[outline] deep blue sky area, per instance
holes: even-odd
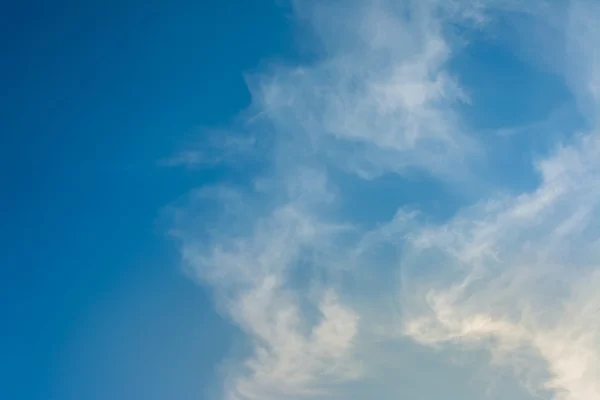
[[[290,27],[285,8],[270,1],[57,1],[4,1],[0,15],[2,58],[0,69],[1,234],[0,327],[0,398],[29,400],[110,399],[199,399],[214,382],[210,379],[214,366],[226,353],[232,339],[228,325],[219,318],[206,294],[180,271],[176,252],[157,220],[162,208],[197,186],[223,179],[235,179],[234,172],[217,170],[189,171],[158,166],[158,161],[175,153],[182,142],[199,133],[199,127],[224,125],[251,101],[241,72],[256,68],[265,55],[283,55],[290,45]]]

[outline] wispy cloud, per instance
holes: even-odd
[[[297,12],[307,18],[326,55],[312,64],[281,68],[250,78],[254,106],[258,109],[279,134],[293,136],[294,144],[303,139],[309,147],[346,169],[368,179],[388,171],[403,172],[411,168],[419,168],[436,175],[449,176],[464,171],[464,158],[478,150],[477,145],[467,134],[452,105],[470,101],[446,65],[452,54],[452,45],[443,33],[444,27],[439,12],[450,20],[461,18],[452,7],[444,8],[433,2],[414,2],[398,3],[380,1],[376,2],[297,2]]]
[[[351,308],[341,304],[334,289],[313,290],[313,298],[299,300],[298,284],[290,280],[290,276],[308,262],[318,268],[331,247],[335,236],[349,228],[323,222],[307,211],[328,196],[323,176],[304,170],[305,179],[288,186],[283,203],[268,209],[262,217],[255,216],[260,212],[237,207],[229,207],[225,224],[233,223],[242,224],[250,218],[249,224],[240,230],[246,232],[236,235],[220,221],[208,245],[204,236],[198,236],[186,229],[174,230],[173,234],[181,240],[183,257],[199,278],[214,285],[225,312],[253,341],[252,355],[245,361],[239,374],[231,377],[225,398],[236,399],[274,399],[318,394],[333,383],[356,377],[360,372],[360,365],[352,359],[352,350],[358,327],[359,317]],[[228,190],[221,189],[208,193],[229,204],[240,198]],[[312,311],[314,318],[306,318],[306,313]],[[179,215],[187,220],[188,215]]]
[[[228,130],[208,130],[197,136],[190,142],[183,145],[184,149],[175,155],[160,161],[159,165],[172,167],[179,166],[184,166],[192,168],[201,167],[213,167],[217,165],[236,163],[244,161],[249,162],[259,148],[255,137],[244,132],[235,134]]]
[[[555,156],[537,164],[544,181],[534,193],[484,203],[463,212],[449,223],[438,227],[426,227],[414,235],[403,264],[406,276],[407,317],[404,322],[405,333],[422,343],[437,344],[444,342],[475,342],[491,351],[498,358],[524,356],[522,346],[530,346],[533,366],[537,357],[545,362],[550,376],[539,380],[533,387],[555,389],[557,399],[593,399],[600,393],[598,369],[600,360],[600,326],[598,319],[600,296],[592,288],[599,283],[600,273],[597,262],[600,236],[595,226],[599,223],[600,187],[598,183],[600,147],[599,136],[594,133],[580,140],[577,144],[560,149]],[[420,273],[408,272],[418,268],[424,259],[443,267],[445,277],[420,284]]]
[[[190,201],[175,212],[172,233],[179,241],[182,257],[190,272],[214,292],[218,308],[245,335],[248,345],[226,370],[223,395],[228,400],[320,398],[426,398],[427,394],[405,387],[408,376],[429,380],[441,377],[445,367],[426,371],[413,370],[427,347],[440,359],[457,350],[476,359],[481,349],[490,354],[489,368],[511,367],[516,381],[529,390],[518,395],[561,400],[590,400],[600,398],[600,229],[600,134],[596,126],[599,101],[596,46],[599,31],[593,22],[600,12],[594,2],[582,0],[558,5],[543,0],[523,6],[511,1],[378,1],[295,1],[295,14],[309,29],[318,46],[315,60],[301,65],[276,66],[248,78],[253,101],[248,113],[255,116],[245,128],[249,136],[219,137],[220,153],[194,148],[173,159],[170,164],[227,163],[236,160],[240,150],[266,159],[271,172],[248,177],[249,186],[205,188],[190,195]],[[466,204],[448,220],[436,224],[421,210],[407,210],[401,203],[390,221],[368,230],[348,223],[354,218],[343,213],[346,194],[336,180],[352,178],[357,187],[386,173],[416,179],[422,174],[461,188],[484,176],[478,170],[493,142],[467,124],[462,114],[471,110],[471,99],[460,83],[460,71],[450,69],[450,62],[477,32],[484,31],[495,18],[512,18],[519,12],[528,23],[552,24],[565,46],[555,54],[569,55],[567,62],[552,64],[553,71],[570,85],[580,111],[592,128],[582,132],[566,132],[546,159],[531,155],[531,164],[540,177],[537,189],[515,195],[511,188],[491,188],[474,204]],[[269,136],[268,151],[256,151],[256,138]],[[486,393],[470,392],[473,400]],[[535,130],[548,126],[536,121]],[[549,59],[538,64],[550,67]],[[469,396],[468,390],[455,396]]]

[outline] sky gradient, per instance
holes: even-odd
[[[2,138],[4,235],[2,295],[3,328],[0,397],[31,399],[206,399],[210,400],[385,399],[597,400],[600,396],[600,75],[600,5],[591,0],[544,1],[488,0],[302,0],[292,1],[183,2],[67,3],[51,8],[41,3],[8,7],[2,26],[5,51]]]

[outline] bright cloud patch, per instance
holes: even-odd
[[[306,136],[310,147],[333,159],[341,167],[356,172],[364,177],[372,177],[388,170],[402,172],[408,168],[417,167],[438,175],[452,175],[461,169],[464,155],[476,151],[476,144],[470,140],[452,106],[469,100],[445,65],[453,52],[442,32],[444,27],[434,14],[441,11],[450,19],[461,18],[452,10],[443,10],[427,2],[408,4],[322,2],[309,7],[299,2],[299,13],[307,16],[327,56],[313,64],[277,69],[273,72],[251,78],[255,106],[280,134],[296,136]]]
[[[486,202],[462,213],[442,227],[425,228],[415,234],[402,267],[418,269],[422,259],[444,266],[448,279],[437,279],[421,284],[409,280],[408,284],[422,302],[421,307],[409,308],[411,315],[404,320],[405,333],[419,342],[427,344],[473,342],[488,348],[499,359],[525,356],[542,358],[550,375],[533,386],[552,389],[557,399],[592,399],[600,395],[600,291],[599,246],[600,188],[598,177],[600,170],[600,141],[594,133],[570,147],[563,148],[553,157],[538,164],[544,181],[534,193]],[[531,354],[524,352],[522,346],[530,347]],[[532,373],[525,368],[524,373]]]
[[[592,21],[600,20],[600,8],[591,1],[517,3],[508,1],[381,1],[365,2],[295,2],[294,11],[316,40],[318,59],[301,65],[277,66],[248,78],[253,99],[245,135],[225,133],[215,141],[223,154],[188,148],[170,164],[235,163],[262,157],[269,172],[247,177],[247,185],[203,188],[193,193],[188,203],[175,209],[172,233],[179,241],[183,260],[191,273],[214,293],[218,309],[243,333],[244,345],[225,364],[222,397],[228,400],[279,399],[456,398],[600,400],[600,143],[597,45],[600,31]],[[570,89],[570,96],[556,102],[570,102],[581,123],[578,130],[566,123],[560,141],[545,144],[554,150],[543,154],[523,144],[557,139],[557,135],[545,136],[538,115],[523,129],[506,126],[515,134],[492,137],[470,125],[469,113],[494,113],[493,109],[481,110],[460,79],[469,70],[454,67],[474,36],[500,40],[510,27],[530,37],[505,41],[519,58],[531,47],[527,60]],[[449,220],[439,221],[413,205],[400,203],[388,222],[358,225],[346,209],[348,181],[353,183],[352,197],[366,188],[380,191],[356,213],[366,215],[394,192],[404,191],[403,180],[422,180],[425,186],[434,181],[464,195],[463,207],[448,209]],[[508,183],[530,173],[532,190],[521,194],[509,185],[484,184],[492,169]],[[495,163],[497,151],[505,151],[504,159],[528,157],[528,173]],[[533,46],[553,47],[538,33],[551,32],[561,45],[540,58]],[[398,174],[398,187],[377,186],[378,178]],[[501,389],[492,377],[509,374]],[[518,136],[536,134],[528,143]],[[548,110],[548,121],[556,121],[553,110]]]

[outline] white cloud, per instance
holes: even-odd
[[[550,390],[552,398],[564,400],[588,400],[600,398],[600,292],[596,289],[600,283],[600,232],[597,227],[600,221],[600,134],[595,129],[557,150],[555,155],[536,164],[543,180],[536,192],[482,203],[463,212],[446,225],[424,229],[414,237],[412,249],[404,262],[418,269],[420,259],[431,255],[437,264],[444,266],[444,278],[415,284],[411,295],[412,315],[405,320],[405,333],[421,342],[431,344],[471,342],[489,349],[499,359],[508,359],[520,367],[533,370],[537,359],[545,362],[547,375],[537,376],[532,388]],[[586,1],[576,2],[570,7],[566,27],[566,52],[572,56],[565,69],[565,77],[575,83],[575,93],[584,104],[583,110],[592,122],[596,119],[598,103],[594,77],[598,68],[593,49],[598,35],[588,19],[598,14],[598,8]],[[527,354],[528,362],[518,359],[522,355]],[[422,301],[419,307],[414,307],[415,299]],[[527,346],[531,352],[525,352],[522,346]]]
[[[436,344],[444,342],[476,342],[495,353],[495,357],[505,357],[527,345],[546,363],[550,375],[537,387],[555,390],[555,399],[584,400],[599,398],[600,391],[600,294],[591,288],[600,284],[600,266],[597,261],[600,250],[600,231],[596,228],[600,222],[600,136],[595,133],[584,137],[577,144],[560,149],[555,156],[537,164],[544,181],[535,192],[490,203],[484,203],[466,211],[446,225],[427,228],[415,235],[403,267],[418,269],[422,260],[430,256],[437,265],[443,266],[445,280],[438,279],[420,284],[419,272],[415,272],[410,302],[414,305],[416,297],[422,302],[420,307],[406,308],[405,333],[421,343]]]
[[[307,17],[323,47],[324,57],[309,65],[280,68],[271,73],[250,77],[254,105],[280,135],[292,135],[295,144],[305,136],[314,150],[327,156],[343,167],[364,177],[372,177],[386,171],[402,172],[415,167],[440,176],[457,176],[457,171],[464,170],[465,158],[477,152],[478,146],[468,135],[453,107],[457,103],[468,102],[468,98],[445,65],[452,54],[452,46],[443,33],[443,24],[436,14],[441,13],[456,19],[455,13],[434,2],[409,2],[405,4],[383,1],[371,2],[349,2],[297,3],[298,13]]]
[[[169,166],[204,167],[222,164],[240,163],[242,160],[248,162],[258,149],[258,144],[255,137],[247,134],[234,133],[228,130],[211,130],[204,131],[192,141],[184,146],[185,150],[179,152],[175,155],[169,158],[160,161],[159,165]]]
[[[597,124],[598,106],[600,98],[600,52],[594,44],[600,39],[600,28],[596,22],[600,14],[600,5],[596,2],[587,0],[571,1],[568,13],[568,18],[566,24],[566,41],[567,45],[566,56],[570,60],[576,60],[576,62],[566,62],[565,69],[567,78],[580,98],[581,106]]]
[[[210,230],[215,235],[208,237],[196,235],[197,226],[184,227],[172,232],[180,241],[184,259],[200,280],[210,283],[216,291],[221,308],[248,336],[252,344],[252,349],[239,371],[229,375],[225,398],[230,399],[265,399],[294,398],[319,393],[332,384],[354,378],[360,374],[360,365],[351,357],[358,329],[359,316],[349,307],[341,304],[334,289],[328,288],[317,291],[313,298],[301,300],[299,289],[308,291],[309,287],[296,288],[289,278],[306,259],[319,260],[332,243],[332,238],[347,228],[325,223],[308,214],[307,208],[312,207],[317,199],[328,198],[326,184],[321,175],[306,170],[301,173],[306,177],[289,186],[288,200],[270,210],[262,217],[254,219],[260,211],[248,209],[235,203],[244,198],[229,189],[214,190],[203,196],[216,195],[218,200],[226,205],[233,202],[233,207],[227,207],[229,215]],[[244,225],[249,211],[251,221],[237,237],[226,225],[232,222]],[[191,209],[179,217],[184,220],[194,217]],[[306,318],[307,310],[312,310],[313,318]]]
[[[364,399],[366,388],[379,380],[386,389],[370,394],[375,398],[397,398],[407,381],[389,372],[435,376],[435,372],[411,371],[409,364],[420,356],[397,350],[407,338],[423,346],[469,352],[490,351],[493,366],[510,365],[525,387],[546,399],[589,400],[600,398],[600,267],[600,134],[594,129],[559,147],[553,156],[533,162],[542,180],[537,190],[515,196],[490,194],[474,206],[466,206],[450,220],[437,225],[423,222],[428,216],[401,209],[390,222],[368,232],[348,225],[337,207],[343,200],[325,171],[337,167],[369,180],[385,172],[402,174],[418,169],[446,182],[463,181],[478,173],[471,160],[483,154],[485,136],[470,133],[458,110],[471,101],[447,66],[461,42],[452,28],[457,25],[480,29],[489,18],[484,7],[514,11],[517,3],[493,1],[406,1],[338,2],[294,2],[296,14],[307,23],[321,47],[316,61],[300,66],[280,66],[249,78],[256,128],[269,129],[276,140],[268,155],[273,171],[254,181],[252,190],[216,189],[202,192],[180,211],[173,233],[180,241],[183,258],[195,276],[214,290],[219,308],[245,335],[250,347],[226,373],[224,395],[227,400],[321,398]],[[595,46],[596,27],[590,23],[598,8],[587,1],[575,1],[564,19],[565,54],[571,55],[569,66],[561,69],[592,122],[598,105],[595,79],[597,57],[586,49]],[[525,10],[534,19],[549,16],[548,3],[541,1]],[[206,197],[212,197],[219,210],[207,208]],[[194,154],[177,162],[196,163]]]

